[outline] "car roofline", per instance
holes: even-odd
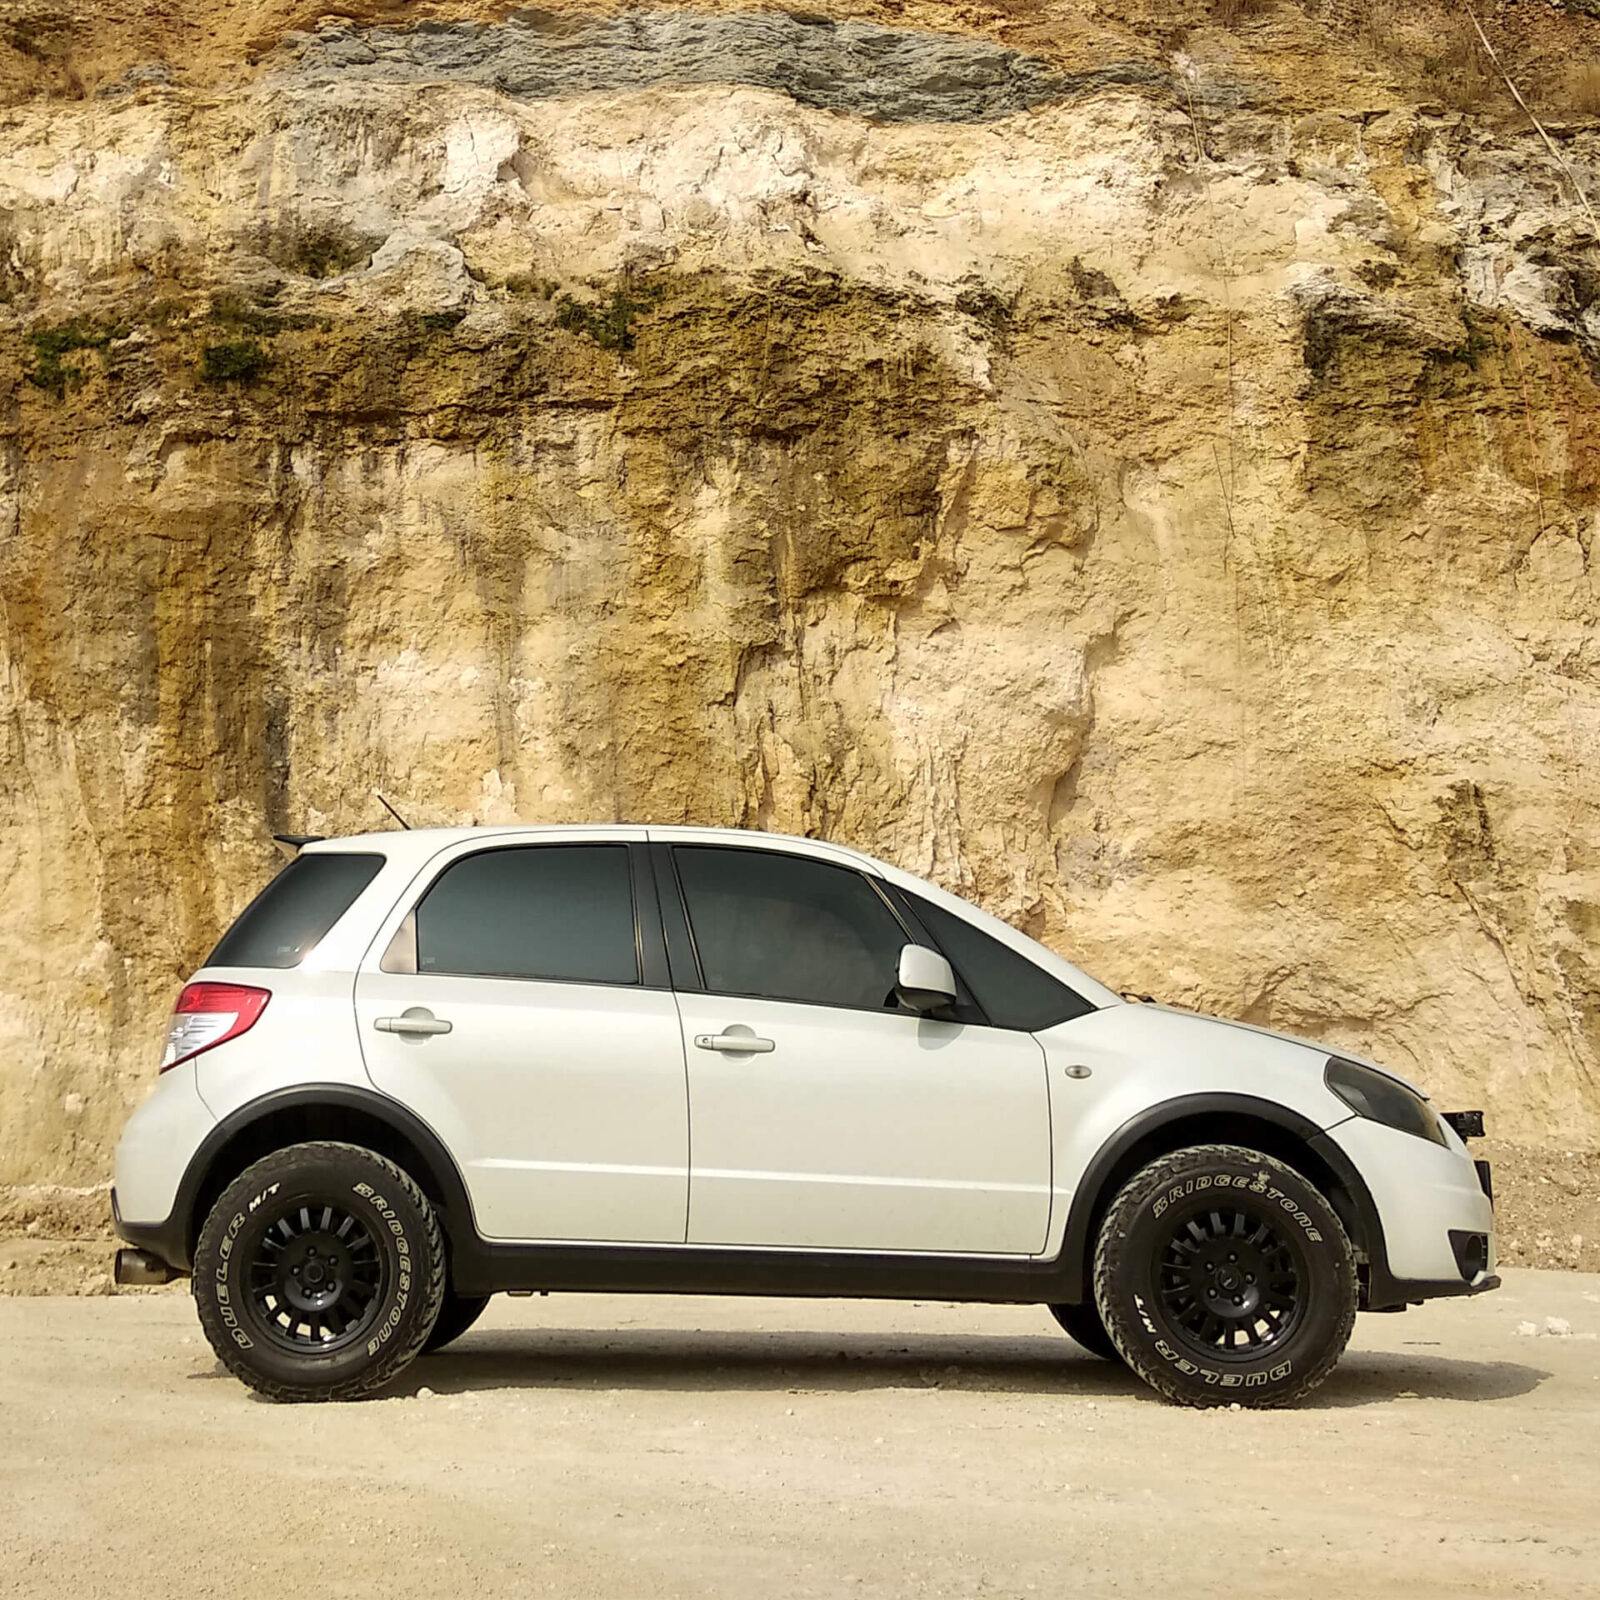
[[[846,858],[881,875],[888,865],[849,845],[770,831],[700,825],[599,822],[593,823],[515,823],[384,830],[317,838],[302,845],[302,853],[336,853],[376,849],[385,855],[426,856],[459,844],[513,837],[558,837],[580,835],[593,838],[646,839],[658,842],[695,842],[724,844],[734,847],[768,847],[816,857]]]
[[[697,825],[610,823],[515,823],[384,831],[325,838],[303,846],[305,854],[375,849],[420,869],[435,857],[460,845],[518,838],[557,838],[573,836],[668,843],[699,843],[740,848],[769,848],[814,859],[845,863],[918,894],[932,893],[948,902],[948,907],[1067,983],[1098,1008],[1123,1003],[1120,996],[1083,969],[964,898],[852,846],[770,831]]]

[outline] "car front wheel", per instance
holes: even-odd
[[[365,1397],[391,1380],[416,1356],[434,1328],[445,1291],[445,1254],[438,1219],[422,1191],[401,1167],[369,1150],[343,1143],[321,1142],[291,1146],[257,1161],[222,1192],[202,1227],[195,1254],[193,1288],[201,1324],[220,1362],[244,1382],[271,1399],[287,1401],[344,1400]]]
[[[1207,1145],[1165,1155],[1135,1175],[1113,1201],[1099,1236],[1094,1267],[1095,1299],[1108,1334],[1132,1370],[1169,1399],[1192,1405],[1280,1406],[1298,1399],[1323,1382],[1338,1360],[1352,1331],[1357,1305],[1357,1279],[1352,1249],[1340,1220],[1323,1194],[1298,1171],[1273,1157],[1239,1146]]]

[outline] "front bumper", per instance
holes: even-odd
[[[1375,1311],[1394,1310],[1432,1298],[1473,1296],[1499,1289],[1503,1282],[1498,1274],[1485,1272],[1468,1283],[1459,1278],[1449,1281],[1396,1279],[1386,1274],[1379,1278],[1376,1274],[1369,1280],[1368,1291],[1362,1303],[1362,1309]]]
[[[1340,1164],[1358,1176],[1371,1205],[1371,1215],[1360,1218],[1368,1257],[1362,1307],[1379,1311],[1427,1299],[1481,1294],[1501,1286],[1496,1272],[1494,1211],[1485,1180],[1461,1140],[1452,1133],[1444,1147],[1364,1118],[1353,1118],[1324,1133],[1317,1142],[1343,1158]],[[1482,1247],[1472,1256],[1458,1255],[1459,1240],[1479,1235]]]

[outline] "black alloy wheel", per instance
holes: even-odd
[[[1242,1146],[1210,1145],[1185,1148],[1155,1160],[1132,1177],[1113,1200],[1100,1229],[1093,1271],[1095,1301],[1109,1339],[1135,1373],[1169,1399],[1192,1405],[1277,1406],[1293,1402],[1321,1384],[1335,1365],[1353,1329],[1358,1290],[1354,1253],[1338,1214],[1316,1185],[1283,1160]]]
[[[249,1305],[253,1328],[268,1339],[294,1352],[330,1352],[361,1338],[376,1316],[388,1278],[386,1258],[367,1223],[330,1197],[313,1196],[278,1209],[259,1236],[249,1270]]]
[[[222,1191],[205,1220],[195,1249],[193,1291],[202,1327],[220,1362],[244,1382],[273,1400],[357,1400],[389,1382],[415,1357],[435,1327],[445,1292],[445,1246],[438,1218],[418,1185],[396,1164],[370,1150],[342,1143],[320,1142],[289,1146],[254,1163]]]
[[[1159,1296],[1174,1330],[1190,1348],[1207,1357],[1256,1356],[1291,1334],[1303,1310],[1302,1284],[1305,1276],[1290,1240],[1276,1232],[1265,1212],[1239,1204],[1222,1209],[1206,1205],[1183,1218],[1169,1238],[1161,1264]]]

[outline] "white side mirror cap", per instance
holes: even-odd
[[[895,992],[902,1002],[916,1011],[927,1012],[955,1003],[956,985],[952,967],[944,956],[926,947],[907,943],[900,952]]]

